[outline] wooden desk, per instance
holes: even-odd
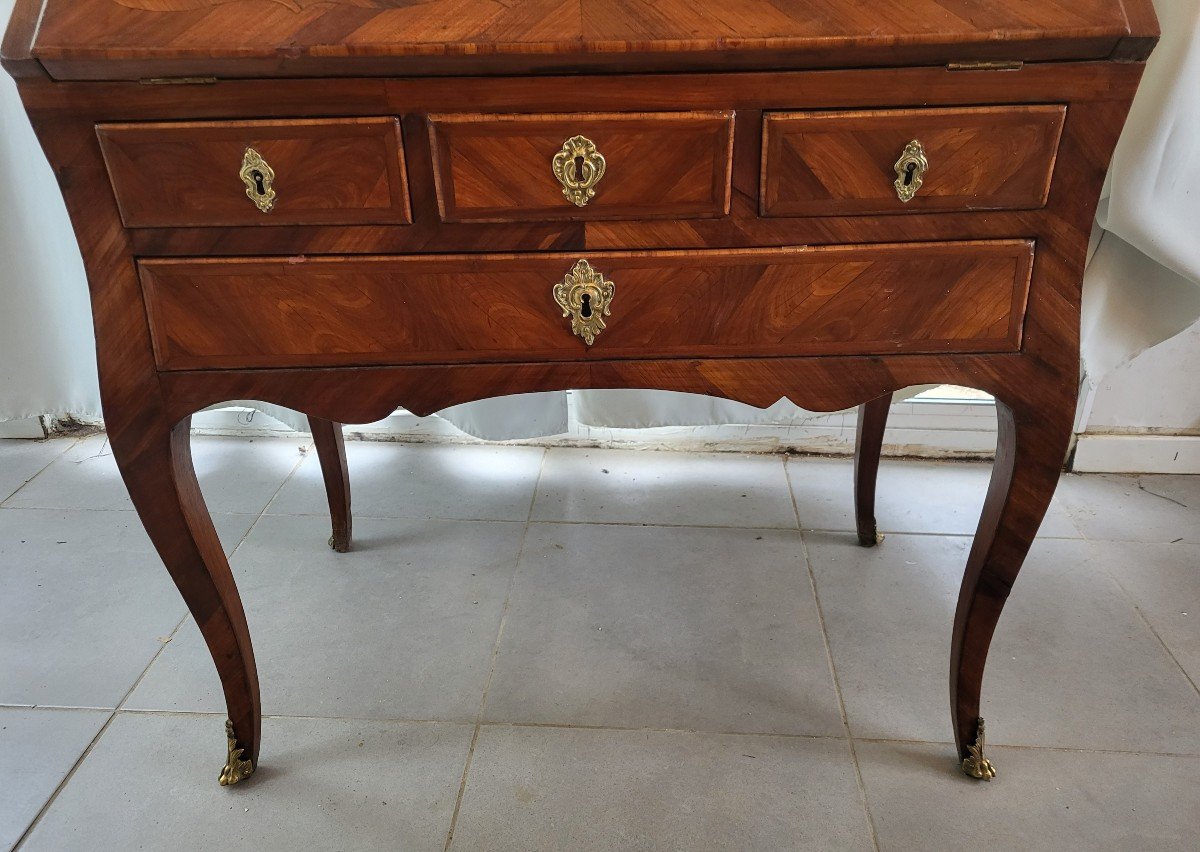
[[[1002,608],[1053,494],[1072,431],[1077,387],[1081,273],[1100,184],[1158,29],[1149,0],[859,2],[496,0],[19,0],[2,50],[65,197],[88,269],[107,431],[134,504],[205,637],[221,677],[231,722],[223,784],[248,776],[260,755],[258,679],[242,604],[194,477],[187,440],[190,414],[218,401],[256,397],[309,413],[333,509],[335,550],[350,547],[349,491],[339,423],[376,421],[401,404],[420,415],[481,397],[567,388],[656,388],[721,396],[764,407],[785,396],[812,410],[862,406],[856,480],[860,540],[874,545],[873,489],[889,394],[910,385],[954,382],[996,395],[1000,436],[994,474],[962,586],[950,649],[952,730],[967,773],[990,778],[978,705],[987,650]]]

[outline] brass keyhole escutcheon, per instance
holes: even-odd
[[[273,188],[275,174],[272,168],[254,148],[248,147],[245,151],[239,176],[244,184],[247,197],[252,201],[261,212],[268,213],[272,210],[277,194]]]
[[[555,178],[561,183],[563,196],[579,207],[584,207],[596,194],[595,187],[604,175],[607,163],[592,141],[581,135],[577,135],[565,141],[563,147],[552,157],[552,168]]]
[[[604,316],[611,316],[610,306],[615,292],[615,284],[593,269],[587,260],[580,258],[560,283],[553,286],[552,295],[563,312],[563,316],[571,319],[571,332],[582,338],[587,345],[592,345],[597,335],[606,327]]]
[[[918,140],[912,140],[906,146],[899,159],[895,164],[894,169],[897,176],[894,185],[897,195],[901,202],[906,203],[912,199],[923,184],[923,179],[929,165],[922,143]]]

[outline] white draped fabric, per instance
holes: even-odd
[[[1189,327],[1200,315],[1200,0],[1155,0],[1164,37],[1151,60],[1109,174],[1084,285],[1082,338],[1085,379],[1092,384],[1139,352]],[[99,416],[99,405],[87,293],[82,266],[53,178],[25,118],[12,81],[3,75],[0,91],[0,420],[46,415]],[[764,409],[718,399],[662,391],[581,391],[576,397],[576,414],[582,424],[623,428],[734,423],[792,425],[808,416],[786,400]],[[439,414],[467,433],[496,440],[557,434],[568,430],[566,394],[555,392],[493,399],[449,408]],[[303,428],[303,420],[276,407],[247,402],[265,412]],[[6,21],[12,0],[0,0],[0,13]]]
[[[1097,217],[1097,227],[1103,230],[1085,276],[1082,337],[1084,368],[1092,383],[1143,350],[1182,331],[1200,316],[1200,0],[1155,0],[1163,37],[1150,61],[1113,160]]]

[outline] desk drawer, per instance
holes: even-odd
[[[443,221],[460,222],[717,217],[728,213],[733,132],[733,112],[543,115],[429,115],[429,122],[440,213]]]
[[[1012,241],[679,252],[250,259],[147,259],[139,265],[157,360],[163,370],[507,361],[1015,351],[1019,349],[1033,250],[1032,242]]]
[[[403,224],[411,223],[400,124],[392,117],[317,120],[103,124],[96,129],[124,223],[129,227],[172,227],[250,225]]]
[[[1008,106],[980,108],[767,114],[764,118],[761,211],[763,216],[827,216],[1041,208],[1046,202],[1065,114],[1063,106]]]

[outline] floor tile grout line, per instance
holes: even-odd
[[[270,514],[268,511],[283,489],[292,479],[308,458],[311,450],[315,455],[315,444],[310,434],[308,441],[301,441],[297,449],[298,456],[291,469],[263,506],[262,510],[258,512],[254,523],[251,528],[256,525],[263,516]]]
[[[621,526],[643,528],[688,529],[717,529],[796,532],[796,526],[752,526],[733,524],[715,524],[593,520],[533,519],[532,524],[599,526]],[[446,521],[451,522],[525,524],[523,520],[515,518],[466,517],[443,515],[372,514],[368,512],[355,512],[355,519],[380,520]],[[1036,540],[1073,541],[1087,541],[1100,543],[1166,545],[1171,544],[1195,545],[1200,542],[1189,540],[1170,540],[1144,541],[1133,539],[1110,539],[1092,538],[1081,533],[1077,535],[1050,535],[1039,533]],[[126,513],[137,512],[133,506],[106,508],[83,506],[12,506],[0,505],[0,510],[17,512],[22,511],[72,511]],[[889,536],[924,536],[962,538],[973,538],[974,532],[881,529],[881,534]],[[217,511],[210,513],[215,517],[245,516],[250,515],[270,517],[324,517],[326,511],[296,512],[265,511],[260,513]],[[798,531],[813,533],[831,533],[852,535],[856,532],[853,528],[819,527],[803,527]]]
[[[0,711],[30,710],[54,712],[113,712],[115,708],[110,707],[79,705],[53,705],[23,704],[7,702],[0,702]]]
[[[504,728],[519,728],[627,733],[656,733],[690,735],[790,739],[829,741],[845,741],[849,738],[844,735],[818,734],[805,734],[785,732],[745,731],[681,728],[649,726],[592,725],[546,722],[513,721],[507,720],[486,720],[481,721],[481,727]]]
[[[477,725],[481,728],[522,728],[631,733],[658,733],[692,735],[792,739],[844,741],[848,738],[844,735],[810,734],[783,732],[677,728],[652,726],[593,725],[547,722],[519,721],[481,718],[478,722],[468,719],[388,717],[334,716],[283,713],[279,714],[263,714],[262,719],[316,720],[390,724],[429,724],[463,726]],[[126,715],[190,717],[222,717],[223,711],[129,708],[112,711],[105,708],[44,708],[21,705],[8,708],[0,704],[0,709],[80,711],[98,710]]]
[[[452,846],[476,746],[480,733],[488,695],[495,671],[504,631],[510,609],[511,595],[519,572],[527,541],[541,480],[545,467],[547,451],[543,448],[529,503],[525,524],[511,574],[507,585],[496,637],[490,658],[488,674],[485,680],[472,734],[456,798],[442,852],[448,852]]]
[[[1070,525],[1076,532],[1079,539],[1089,540],[1080,522],[1077,520],[1075,512],[1070,499],[1066,494],[1059,491],[1064,477],[1060,474],[1059,483],[1056,485],[1054,497],[1059,498],[1061,493],[1060,506]]]
[[[797,526],[754,526],[734,524],[715,524],[595,520],[539,519],[532,519],[531,524],[549,525],[612,526],[644,528],[685,529],[715,529],[796,532]],[[525,524],[523,519],[476,516],[374,514],[356,511],[355,519],[388,521],[401,520],[477,523]],[[1191,540],[1177,541],[1142,541],[1131,539],[1095,539],[1082,535],[1050,535],[1039,533],[1036,540],[1075,541],[1087,541],[1103,543],[1167,545],[1177,543],[1187,545],[1199,543]],[[105,508],[82,506],[0,506],[5,511],[75,511],[125,513],[137,512],[134,507]],[[249,516],[264,517],[305,518],[324,517],[327,511],[315,511],[308,512],[212,512],[213,517]],[[974,532],[881,529],[881,534],[891,536],[973,538]],[[800,532],[854,535],[855,530],[849,527],[802,527]]]
[[[1183,665],[1152,623],[1139,604],[1136,598],[1125,586],[1115,572],[1105,566],[1104,570],[1136,612],[1138,617],[1145,625],[1196,693],[1200,697],[1200,686]]]
[[[23,846],[42,818],[49,810],[111,725],[117,714],[117,710],[111,710],[108,717],[57,785],[54,790],[35,815],[11,849],[16,852]]]
[[[882,536],[940,537],[973,539],[976,532],[923,531],[882,529],[878,530]],[[1088,539],[1081,534],[1077,536],[1061,536],[1047,535],[1039,533],[1035,540],[1078,541],[1095,541],[1115,543],[1134,543],[1128,540],[1102,540]],[[801,532],[818,533],[833,533],[854,535],[856,530],[849,528],[822,528],[811,527],[803,528]],[[1147,542],[1151,543],[1169,543],[1167,542]]]
[[[73,444],[59,454],[14,492],[0,501],[0,509],[43,511],[85,511],[108,512],[136,512],[136,508],[131,504],[120,507],[62,506],[9,506],[5,504],[51,465],[62,458],[75,445],[92,436],[75,439]],[[307,456],[307,452],[313,446],[311,438],[307,441],[299,441],[299,457],[261,510],[257,512],[214,512],[207,506],[210,516],[255,515],[256,519],[254,523],[264,515],[282,488],[294,475]],[[106,433],[99,433],[105,436],[100,451],[93,456],[89,456],[80,461],[105,456],[104,450],[110,445]],[[189,433],[189,439],[196,437],[195,433]],[[248,439],[247,443],[253,443],[254,439]],[[296,440],[288,438],[289,443]]]
[[[125,693],[95,736],[35,816],[13,848],[15,850],[21,846],[53,803],[109,727],[118,714],[123,712],[125,704],[190,616],[190,611],[186,611],[169,635],[167,641],[162,642],[142,671]],[[303,454],[296,462],[234,547],[227,558],[231,559],[248,537],[264,514],[266,509],[295,473],[304,459]]]
[[[303,445],[306,449],[299,453],[299,457],[294,463],[292,468],[283,479],[259,512],[255,514],[254,519],[237,543],[231,550],[227,558],[231,560],[253,531],[264,516],[268,514],[268,510],[279,494],[294,477],[306,459],[308,449],[312,447],[311,439],[308,443]]]
[[[38,506],[4,506],[0,507],[3,511],[14,512],[85,512],[119,514],[136,514],[136,509],[131,503],[121,507],[110,507],[52,505]],[[256,517],[262,513],[253,511],[210,511],[210,515],[215,518],[224,517],[245,517],[252,516]],[[271,517],[318,517],[323,513],[314,513],[306,515],[288,515],[272,514]]]
[[[474,726],[473,719],[396,717],[348,716],[334,716],[306,713],[262,713],[261,719],[309,720],[314,721],[337,721],[361,723],[400,724],[434,724],[464,726]],[[126,715],[181,717],[226,717],[226,712],[222,710],[200,710],[136,708],[124,707],[115,712]]]
[[[789,460],[785,460],[785,475],[797,522],[801,552],[816,610],[828,667],[833,683],[839,707],[839,711],[846,736],[861,802],[867,822],[875,852],[880,852],[880,844],[876,825],[866,792],[864,780],[848,718],[845,702],[833,657],[822,605],[815,581],[815,576],[803,532],[798,503],[787,466]]]
[[[1094,754],[1122,755],[1154,757],[1166,757],[1190,759],[1200,759],[1200,752],[1167,752],[1146,750],[1099,748],[1019,744],[1015,743],[995,742],[989,739],[988,746],[999,749]],[[855,742],[877,744],[935,745],[946,746],[952,749],[954,744],[949,741],[859,736],[855,738]]]
[[[155,663],[191,616],[189,609],[168,636],[166,641],[162,642],[157,650],[141,673],[117,705],[114,712],[123,712],[125,704],[148,674]],[[226,558],[230,561],[248,538],[263,516],[266,508],[291,479],[304,460],[303,453],[289,472],[282,480],[262,509],[255,515],[254,519],[231,550]]]
[[[721,529],[796,532],[796,526],[751,526],[732,524],[675,523],[661,522],[651,523],[635,521],[603,520],[533,519],[526,521],[518,518],[464,517],[441,515],[379,515],[356,512],[355,519],[384,520],[415,520],[456,521],[476,523],[507,523],[512,524],[553,525],[619,526],[644,528]],[[323,512],[313,511],[311,512],[265,512],[268,517],[321,517]]]
[[[674,735],[782,739],[840,742],[848,742],[851,738],[845,735],[661,727],[649,726],[590,725],[548,722],[516,721],[484,718],[479,722],[480,728],[518,728],[620,733],[657,733]],[[0,704],[0,712],[24,711],[72,713],[79,712],[113,713],[123,716],[225,718],[225,711],[212,711],[165,709],[81,707]],[[1200,761],[1200,752],[1181,752],[1058,745],[1036,745],[1001,741],[991,743],[992,747],[1014,750],[1175,758]],[[263,715],[263,719],[275,719],[375,723],[387,725],[439,725],[463,727],[473,727],[475,723],[470,719],[340,716],[276,713]],[[950,741],[900,737],[857,736],[852,737],[856,744],[954,746]]]
[[[805,541],[801,533],[800,544],[816,606],[827,661],[834,685],[839,705],[839,709],[846,732],[846,738],[850,751],[861,802],[866,816],[875,852],[879,852],[880,846],[876,824],[867,795],[863,775],[850,725],[840,682],[834,662],[822,607]]]
[[[480,712],[477,716],[457,799],[446,845],[447,850],[452,842],[455,827],[465,790],[472,756],[482,727],[490,726],[509,725],[517,727],[581,728],[589,726],[580,726],[494,721],[489,721],[482,716],[493,674],[508,611],[510,594],[517,577],[529,530],[533,523],[558,524],[591,524],[596,522],[582,521],[533,521],[532,516],[537,499],[541,473],[540,468],[531,499],[516,563],[510,576],[496,642],[493,649],[492,663],[484,687],[484,694],[480,704]],[[838,697],[843,724],[846,729],[846,737],[811,737],[815,739],[844,740],[848,741],[852,754],[860,788],[865,799],[865,787],[854,743],[891,743],[900,742],[944,744],[940,741],[931,741],[860,737],[852,736],[848,722],[848,718],[829,644],[829,639],[811,562],[804,537],[804,532],[834,532],[852,534],[852,530],[800,530],[800,537],[818,613],[830,668]],[[108,714],[108,718],[53,793],[18,840],[16,848],[23,844],[42,816],[47,811],[78,768],[112,723],[117,714],[166,713],[171,711],[148,711],[127,709],[123,706],[165,648],[166,642],[155,653],[149,664],[116,708],[40,708],[35,705],[11,705],[21,709],[82,710],[91,709]],[[995,743],[995,747],[1019,749],[1036,749],[1067,752],[1100,753],[1195,758],[1200,755],[1186,753],[1074,748],[1054,746],[1037,746]],[[610,522],[602,522],[608,525],[617,526],[664,527],[671,526],[754,530],[795,531],[799,526],[799,512],[796,497],[789,476],[788,487],[797,521],[797,528],[787,527],[740,527],[725,525],[650,524]],[[286,484],[292,479],[308,456],[301,455],[262,509],[254,517],[253,521],[230,553],[230,557],[237,552],[264,516],[278,516],[268,511]],[[1110,568],[1105,570],[1130,600],[1142,619],[1195,689],[1200,693],[1196,685],[1141,609],[1134,598],[1117,577],[1113,576]],[[748,736],[773,736],[780,737],[804,735],[743,732],[699,731],[677,730],[678,733],[710,734]],[[894,535],[955,537],[970,538],[970,533],[901,532]],[[1089,539],[1080,531],[1079,537],[1059,536],[1039,536],[1039,538],[1051,538],[1065,540],[1078,540],[1101,543],[1105,541]],[[30,482],[71,450],[70,446],[44,466],[26,484]],[[596,725],[595,730],[653,730],[657,729],[612,728]],[[393,721],[445,723],[449,720],[380,720]],[[521,520],[503,521],[496,519],[477,519],[481,521],[518,524]],[[1078,529],[1073,512],[1067,510],[1071,525]],[[186,614],[172,633],[172,638],[188,618]],[[459,720],[451,723],[464,726],[472,724],[469,720]],[[3,507],[15,511],[29,507]],[[202,715],[220,716],[220,713],[196,713]],[[546,450],[542,452],[542,468],[545,463]],[[284,714],[275,714],[280,718],[294,718]],[[352,718],[348,717],[310,717],[315,718]],[[222,513],[251,515],[253,513]],[[874,834],[875,828],[872,819],[871,829]],[[80,439],[74,439],[74,444],[79,443]],[[473,520],[469,519],[444,519],[449,520]],[[868,807],[868,819],[872,817]],[[675,729],[662,729],[670,732]],[[320,515],[314,514],[309,517],[316,517]],[[0,707],[9,707],[0,703]],[[387,519],[386,515],[379,519]]]
[[[72,438],[68,444],[44,465],[34,472],[34,474],[1,500],[0,498],[0,508],[9,508],[5,504],[25,488],[53,464],[58,461],[68,452],[82,440],[82,438]],[[56,439],[50,438],[44,440],[54,440]]]

